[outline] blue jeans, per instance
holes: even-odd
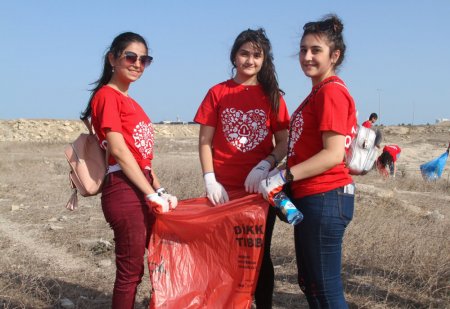
[[[293,200],[294,204],[304,214],[304,220],[294,228],[296,256],[298,271],[298,283],[306,297],[310,308],[330,308],[335,309],[348,308],[344,295],[341,277],[341,265],[342,241],[346,227],[353,217],[354,203],[354,195],[345,193],[341,187],[330,191]]]

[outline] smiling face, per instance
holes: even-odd
[[[235,56],[234,60],[234,64],[236,68],[236,76],[235,78],[238,83],[257,83],[257,75],[261,69],[263,64],[264,58],[264,54],[262,49],[258,48],[255,44],[251,42],[247,42],[242,45],[238,50]]]
[[[321,36],[314,34],[308,34],[303,37],[300,46],[300,50],[299,59],[301,67],[306,76],[310,77],[314,86],[328,77],[335,75],[335,64],[340,55],[339,49],[331,53],[329,45],[326,39]]]
[[[139,42],[131,42],[125,49],[117,59],[111,54],[108,55],[108,58],[114,71],[111,81],[117,83],[121,85],[127,85],[135,81],[141,77],[144,71],[145,67],[140,60],[140,56],[147,56],[147,50],[145,45]],[[137,60],[133,62],[129,61],[126,56],[127,52],[131,52],[137,55]]]

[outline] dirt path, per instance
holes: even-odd
[[[15,223],[7,219],[0,217],[0,235],[7,238],[14,243],[16,247],[20,247],[23,254],[34,260],[47,264],[54,270],[68,272],[75,271],[88,268],[88,264],[85,260],[67,253],[65,248],[55,247],[53,244],[45,242],[35,237],[37,234],[35,230],[26,225]]]

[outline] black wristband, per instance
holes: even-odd
[[[166,188],[161,187],[159,188],[155,191],[158,195],[158,196],[162,196],[163,194],[167,194],[168,192],[164,189]]]
[[[276,167],[277,166],[279,162],[277,160],[276,156],[272,153],[271,153],[267,156],[273,157],[274,161],[274,167]]]

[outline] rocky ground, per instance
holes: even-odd
[[[0,121],[0,142],[36,142],[59,143],[69,142],[75,139],[81,132],[87,132],[87,128],[81,120],[39,120],[19,119],[15,120]],[[178,125],[155,124],[155,132],[158,137],[176,137],[180,138],[187,137],[193,137],[198,135],[199,125],[186,125],[182,124]]]

